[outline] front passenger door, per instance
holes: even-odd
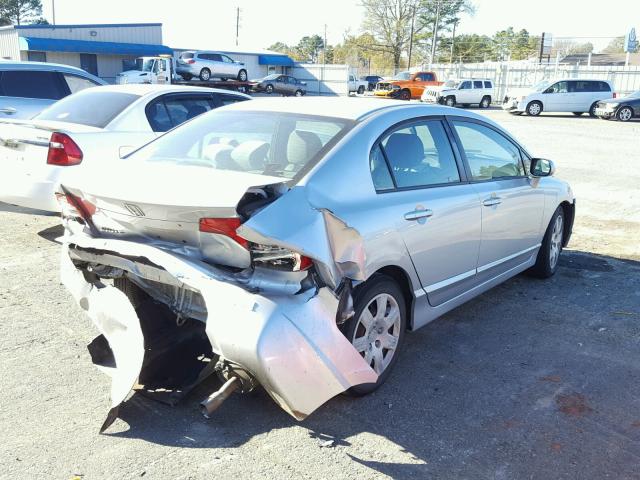
[[[520,148],[496,129],[479,121],[455,119],[452,123],[467,164],[471,184],[479,195],[482,215],[482,237],[478,259],[478,281],[501,274],[528,259],[536,253],[541,241],[542,223],[545,197],[543,189],[538,188],[538,180],[529,178],[525,171]]]

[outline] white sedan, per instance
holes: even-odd
[[[120,158],[174,127],[200,114],[223,105],[251,99],[246,95],[229,91],[198,87],[159,85],[113,85],[87,89],[62,99],[28,121],[0,121],[0,201],[40,210],[56,212],[60,210],[55,195],[61,177],[66,170],[94,161]]]

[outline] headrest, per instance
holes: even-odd
[[[255,140],[251,141],[246,141],[235,147],[231,153],[231,159],[235,162],[245,171],[258,170],[263,170],[265,165],[267,155],[269,148],[269,144],[263,141]]]
[[[424,161],[424,147],[422,142],[418,136],[414,134],[394,133],[388,139],[384,148],[388,158],[394,168],[405,169],[410,169],[418,166]]]
[[[287,149],[287,159],[290,164],[302,165],[308,162],[322,147],[322,143],[320,139],[315,133],[301,130],[295,130],[290,134]]]

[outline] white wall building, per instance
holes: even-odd
[[[98,24],[76,25],[25,25],[0,27],[0,57],[10,60],[41,61],[64,64],[79,67],[110,82],[114,82],[116,74],[126,69],[136,57],[146,55],[173,54],[172,49],[162,45],[162,23],[145,23],[143,24]]]

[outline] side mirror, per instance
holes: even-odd
[[[532,158],[530,164],[530,170],[531,176],[536,177],[544,177],[551,176],[555,174],[555,166],[553,161],[547,159],[537,158]]]

